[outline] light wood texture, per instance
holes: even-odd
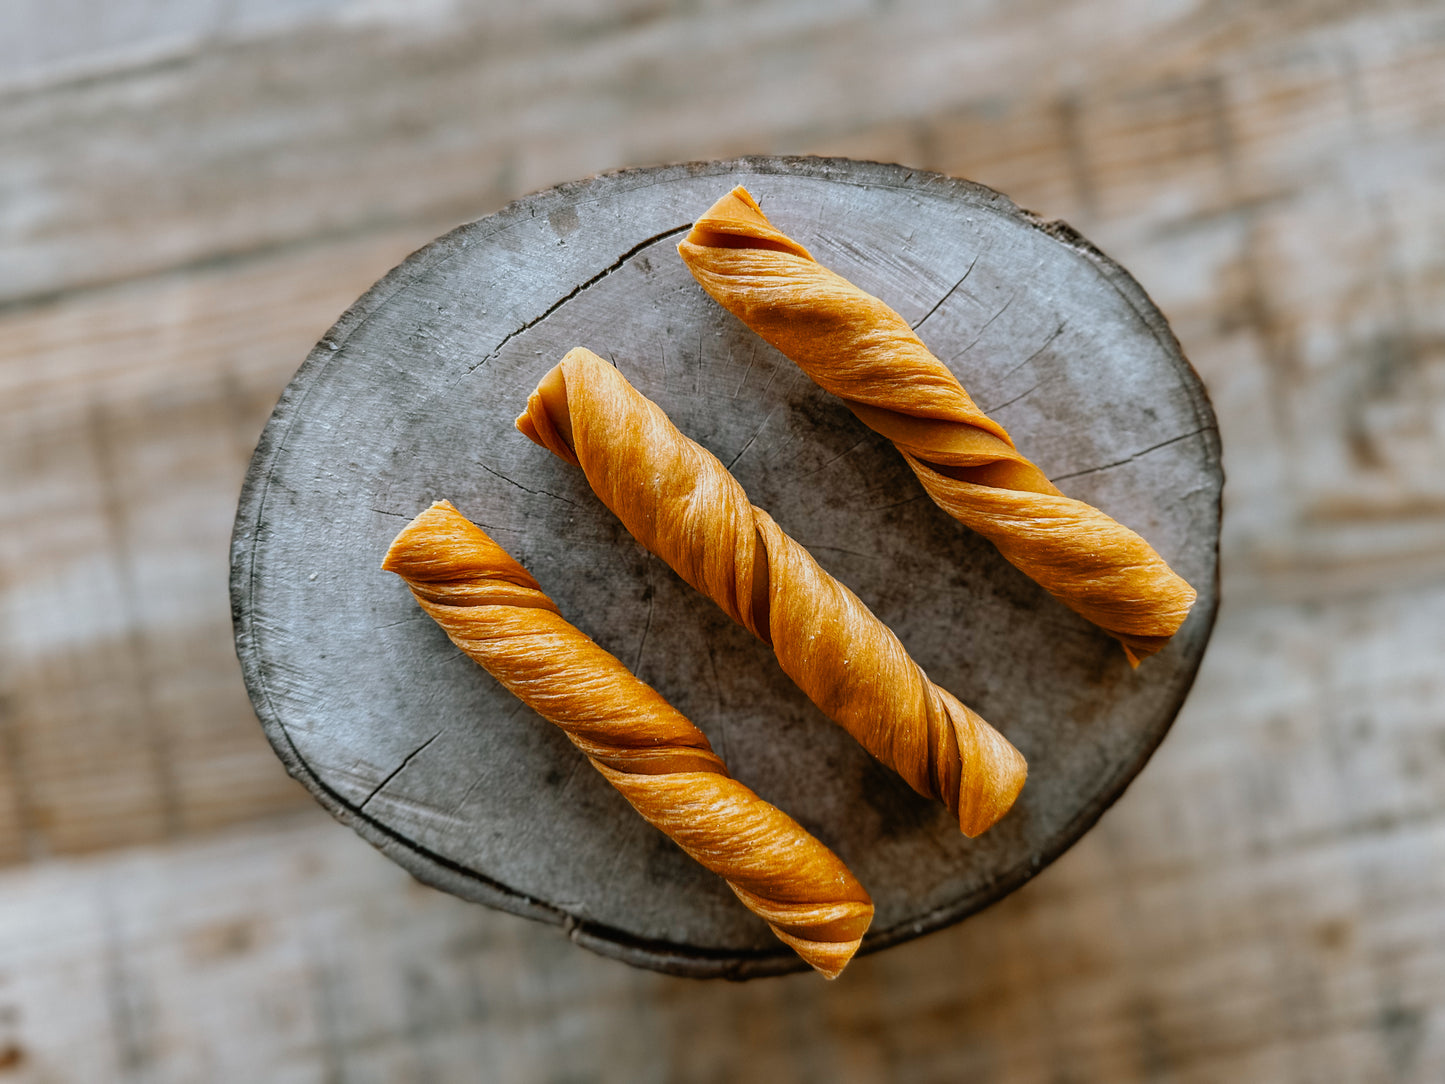
[[[1034,876],[1112,803],[1165,733],[1196,672],[1214,619],[1220,482],[1217,435],[1206,396],[1157,311],[1127,274],[1076,238],[1047,230],[989,189],[901,167],[837,160],[762,158],[615,173],[536,194],[428,245],[376,285],[326,334],[284,394],[261,439],[238,510],[231,562],[237,648],[254,705],[280,757],[326,807],[429,884],[559,925],[596,950],[676,973],[747,977],[802,965],[711,876],[641,822],[555,731],[462,657],[379,562],[398,529],[432,501],[445,498],[504,544],[571,619],[705,730],[734,775],[833,847],[873,895],[877,911],[863,953],[957,921]],[[808,702],[757,641],[633,541],[576,468],[533,446],[511,424],[539,379],[575,345],[594,346],[689,435],[721,458],[749,495],[871,607],[933,679],[996,724],[1029,762],[1028,782],[1010,814],[978,840],[967,840],[945,806],[914,793]],[[940,516],[890,445],[706,295],[674,250],[695,215],[741,182],[799,239],[927,329],[935,351],[967,369],[973,393],[1063,486],[1140,530],[1201,593],[1188,625],[1148,667],[1133,671],[1115,641],[1013,569],[989,542]]]
[[[416,246],[531,189],[613,167],[744,153],[831,153],[899,162],[977,179],[1081,230],[1132,270],[1165,312],[1211,392],[1227,449],[1222,618],[1185,714],[1129,793],[1063,861],[1002,904],[949,931],[859,962],[859,1009],[844,1013],[794,993],[803,976],[732,990],[681,984],[579,953],[552,930],[402,886],[394,868],[333,823],[314,826],[324,852],[345,848],[397,888],[383,907],[342,876],[313,883],[306,913],[379,915],[365,936],[338,935],[339,958],[379,961],[354,1023],[303,1029],[293,1079],[473,1078],[480,1057],[520,1080],[598,1072],[596,1052],[615,1043],[620,1076],[707,1080],[754,1063],[777,1079],[811,1079],[853,1065],[858,1077],[1009,1079],[1435,1081],[1445,1074],[1439,830],[1445,803],[1440,627],[1445,627],[1445,343],[1445,15],[1434,2],[1257,5],[1106,3],[697,3],[365,3],[340,16],[233,34],[224,20],[134,66],[25,60],[25,85],[0,94],[0,383],[0,855],[12,862],[168,839],[313,803],[284,776],[254,722],[232,653],[224,586],[231,511],[255,436],[297,362],[351,300]],[[175,929],[111,923],[114,939],[7,939],[0,1059],[18,1080],[194,1080],[185,1051],[216,1051],[217,1078],[264,1079],[279,1024],[241,1025],[225,992],[200,983]],[[3,888],[61,931],[64,900],[112,898],[165,862],[156,854],[12,867]],[[295,852],[269,835],[252,848],[185,842],[166,899],[205,910],[200,881],[237,866],[227,907],[261,909]],[[168,1008],[167,1042],[124,1043],[127,984],[104,978],[115,959],[142,961],[137,1001]],[[244,972],[258,1003],[290,1005],[295,975],[261,951],[214,965],[213,982]],[[453,953],[498,1008],[494,1023],[415,993],[445,986]],[[47,28],[97,22],[92,5],[46,3]],[[113,0],[106,17],[142,25],[162,4]],[[10,20],[17,5],[0,5],[7,57],[36,56]],[[440,906],[435,949],[396,946]],[[482,960],[456,948],[491,938],[508,947]],[[254,0],[227,5],[245,23]]]
[[[836,984],[805,974],[731,985],[660,976],[581,951],[553,929],[427,890],[319,811],[240,835],[18,869],[0,878],[0,954],[8,977],[0,1053],[15,1049],[20,1080],[428,1081],[530,1084],[539,1078],[633,1083],[740,1080],[1040,1084],[1059,1081],[1438,1081],[1445,1072],[1445,948],[1439,928],[1445,881],[1445,830],[1437,811],[1445,776],[1437,703],[1427,696],[1444,643],[1445,588],[1383,592],[1345,601],[1225,607],[1199,681],[1174,730],[1120,804],[1042,876],[990,909],[944,931],[853,962]]]

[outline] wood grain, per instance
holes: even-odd
[[[1049,1083],[1063,1079],[1208,1084],[1221,1080],[1392,1081],[1431,1084],[1445,1074],[1445,942],[1439,929],[1445,835],[1438,804],[1445,773],[1432,685],[1445,627],[1445,589],[1381,593],[1323,604],[1279,602],[1224,609],[1198,683],[1173,732],[1121,803],[1044,875],[967,922],[855,962],[834,985],[800,974],[744,984],[700,983],[635,969],[580,951],[552,929],[423,888],[321,812],[222,836],[0,873],[0,954],[8,974],[0,1046],[18,1051],[21,1080],[476,1080],[531,1084],[539,1075],[611,1082],[705,1082],[723,1079]]]
[[[1445,15],[1431,1],[1346,4],[941,3],[721,3],[364,3],[267,28],[256,12],[308,5],[242,0],[184,42],[153,42],[203,6],[112,0],[106,24],[139,28],[125,55],[85,49],[114,40],[89,5],[45,4],[43,32],[84,21],[57,53],[3,7],[5,70],[29,73],[0,94],[0,274],[6,285],[0,344],[0,858],[24,864],[0,875],[55,932],[0,951],[0,1058],[18,1080],[189,1079],[265,1079],[277,1021],[296,1008],[298,1079],[470,1079],[479,1058],[515,1079],[595,1073],[596,1052],[618,1043],[621,1076],[707,1080],[755,1066],[782,1080],[851,1069],[859,1078],[1006,1079],[1437,1081],[1441,1075],[1439,853],[1442,688],[1436,632],[1445,625],[1445,427],[1445,228],[1438,179],[1445,171]],[[224,589],[229,507],[264,417],[307,348],[368,284],[429,238],[535,188],[619,166],[746,153],[821,153],[900,162],[987,182],[1048,217],[1066,218],[1129,267],[1167,314],[1211,392],[1228,450],[1221,623],[1184,717],[1123,802],[1045,878],[954,930],[859,963],[879,973],[847,1015],[754,982],[745,1001],[677,985],[578,953],[549,930],[458,904],[460,945],[502,944],[486,958],[394,941],[443,897],[393,885],[385,909],[354,881],[320,875],[299,903],[277,908],[373,921],[327,943],[364,952],[378,984],[348,1027],[331,999],[324,1027],[271,954],[192,970],[184,943],[161,927],[109,922],[110,943],[62,920],[165,866],[165,857],[48,860],[262,817],[311,800],[283,774],[255,724],[233,658]],[[162,888],[175,907],[212,898],[263,911],[301,860],[269,834],[243,857],[223,843],[181,842]],[[144,510],[166,506],[163,459],[195,454],[186,488],[210,511],[186,524],[135,513],[123,548],[107,522],[91,424],[119,416],[128,499]],[[215,691],[170,699],[166,727],[191,753],[185,771],[135,768],[151,710],[115,642],[142,646],[154,687]],[[161,541],[198,590],[182,606],[134,591],[135,606],[79,621],[56,607],[110,599]],[[130,960],[150,1002],[179,1024],[104,1069],[127,1020],[115,960]],[[335,825],[316,828],[321,856],[346,846],[381,877],[396,871]],[[486,1021],[418,990],[497,990]],[[159,785],[165,776],[197,778],[167,835]],[[200,885],[229,863],[246,864],[239,891],[208,898]],[[230,455],[199,432],[229,416]],[[316,196],[304,173],[345,181]],[[226,1008],[260,1004],[254,1028]]]
[[[422,238],[383,236],[291,261],[283,274],[269,266],[172,279],[138,297],[134,288],[90,297],[82,304],[10,315],[5,336],[0,451],[7,498],[0,507],[0,580],[6,599],[0,683],[7,781],[0,807],[0,854],[9,861],[152,840],[270,814],[306,799],[282,774],[259,734],[234,661],[225,582],[234,499],[259,431],[305,342],[315,337],[315,311],[337,311],[375,276],[355,268],[399,258]]]
[[[436,241],[382,279],[327,333],[285,392],[262,437],[238,509],[231,570],[238,653],[257,714],[288,769],[331,811],[424,880],[469,898],[569,927],[574,940],[630,961],[679,973],[748,976],[799,966],[713,879],[639,821],[559,736],[473,667],[419,615],[407,591],[376,567],[396,530],[431,501],[446,498],[504,543],[572,619],[704,729],[738,778],[817,833],[869,888],[877,908],[864,953],[958,920],[1030,878],[1081,834],[1121,792],[1165,733],[1196,672],[1214,618],[1220,484],[1217,436],[1207,398],[1160,315],[1128,275],[1065,228],[1043,226],[990,190],[916,170],[841,160],[760,158],[616,173],[539,193]],[[539,378],[573,345],[592,345],[732,471],[747,492],[872,607],[932,677],[996,724],[1029,760],[1029,784],[1008,817],[978,840],[966,841],[944,807],[917,796],[823,718],[767,659],[768,652],[632,540],[574,470],[533,448],[510,424]],[[1201,594],[1171,650],[1134,672],[1108,635],[1054,602],[985,541],[940,517],[890,446],[703,293],[673,249],[695,215],[738,182],[748,186],[805,246],[927,328],[934,350],[964,371],[972,392],[1069,491],[1139,529]]]

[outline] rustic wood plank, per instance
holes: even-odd
[[[364,7],[353,0],[263,0],[180,2],[173,0],[119,0],[100,6],[44,0],[13,0],[0,10],[0,92],[33,89],[63,81],[101,77],[126,69],[193,54],[232,40],[282,33],[300,24],[322,21]]]
[[[0,967],[11,1012],[0,1024],[25,1080],[96,1081],[475,1079],[478,1064],[497,1082],[576,1078],[607,1081],[812,1080],[1146,1081],[1291,1080],[1428,1084],[1445,1074],[1445,934],[1440,919],[1445,859],[1445,759],[1433,663],[1445,648],[1445,590],[1382,592],[1331,602],[1226,606],[1192,700],[1129,796],[1039,879],[970,921],[854,963],[834,985],[803,974],[737,986],[669,978],[577,951],[560,932],[426,890],[321,814],[212,840],[0,872]]]
[[[1066,119],[1092,107],[1079,88],[1157,96],[1192,68],[1198,77],[1225,78],[1228,70],[1203,55],[1215,33],[1236,35],[1236,56],[1270,68],[1278,33],[1319,37],[1321,50],[1356,55],[1364,43],[1387,57],[1438,30],[1442,14],[1430,3],[1407,4],[1387,23],[1370,14],[1323,13],[1304,2],[1213,13],[1207,27],[1188,9],[1148,9],[1135,18],[1102,19],[1088,2],[1057,5],[1047,22],[1071,60],[1059,66],[1034,35],[1016,33],[1017,13],[919,0],[900,0],[877,12],[868,4],[794,0],[766,7],[733,1],[682,8],[662,23],[645,3],[605,15],[593,5],[527,14],[524,5],[463,4],[452,19],[425,20],[407,28],[341,22],[261,41],[240,41],[161,66],[10,97],[0,105],[1,175],[15,192],[3,224],[14,258],[0,265],[0,301],[49,296],[63,289],[425,217],[473,218],[524,192],[607,168],[766,151],[858,153],[838,144],[872,130],[930,131],[933,117],[958,110],[988,117],[1043,98],[1042,116],[1025,107],[1023,130],[1043,134],[1042,157],[1003,166],[998,177],[965,171],[1025,198],[1047,173],[1044,160],[1063,150],[1066,179],[1084,134]],[[883,157],[950,172],[947,129],[916,151]],[[1009,157],[1017,139],[978,141],[972,155]],[[861,69],[871,72],[868,94],[840,94],[838,87]],[[1138,179],[1150,184],[1151,163],[1134,159]],[[1071,208],[1038,204],[1051,218]],[[991,121],[993,136],[1014,124]]]
[[[646,21],[659,13],[648,0],[532,0],[528,3],[486,3],[479,0],[111,0],[101,8],[49,0],[13,0],[0,11],[0,92],[31,91],[59,84],[124,75],[142,67],[183,62],[209,52],[325,27],[330,33],[383,28],[395,35],[438,37],[461,21],[480,31],[515,40],[520,37],[573,37]]]
[[[413,235],[388,235],[296,256],[279,266],[233,268],[90,297],[87,302],[9,316],[0,348],[0,455],[6,500],[0,503],[0,720],[6,766],[0,815],[0,854],[7,861],[142,842],[260,816],[295,804],[305,796],[285,779],[258,730],[235,665],[224,579],[234,500],[261,425],[305,346],[378,273],[424,239]]]
[[[1169,316],[1219,407],[1228,465],[1224,617],[1185,717],[1119,808],[1044,878],[966,925],[859,963],[848,974],[877,978],[846,1010],[799,996],[794,978],[731,996],[608,965],[531,925],[419,892],[347,833],[327,825],[310,851],[265,838],[200,860],[194,844],[145,858],[46,864],[4,876],[25,889],[29,920],[6,924],[0,1054],[17,1079],[266,1079],[382,1076],[471,1080],[482,1063],[503,1079],[604,1073],[597,1051],[614,1049],[619,1079],[761,1075],[810,1080],[820,1064],[862,1079],[1439,1080],[1442,1069],[1437,819],[1440,625],[1445,519],[1439,508],[1445,248],[1438,4],[1078,5],[992,7],[902,0],[875,14],[833,3],[809,26],[794,8],[737,39],[726,24],[744,9],[708,4],[677,12],[642,3],[607,17],[488,4],[517,27],[499,58],[464,32],[476,11],[458,2],[459,22],[337,26],[299,44],[253,40],[144,71],[0,99],[0,262],[50,300],[0,313],[0,554],[0,836],[7,859],[158,836],[160,817],[126,815],[110,833],[92,796],[111,802],[104,758],[44,756],[48,816],[22,832],[27,747],[78,748],[145,714],[128,671],[96,672],[87,628],[45,642],[30,631],[57,627],[51,587],[78,571],[111,592],[118,568],[90,458],[64,451],[64,433],[86,442],[92,401],[122,421],[118,433],[197,447],[190,415],[234,409],[235,457],[201,456],[216,492],[233,491],[260,422],[305,349],[353,296],[418,243],[523,191],[616,165],[758,151],[827,153],[902,162],[989,182],[1037,211],[1071,220],[1132,269]],[[160,932],[120,953],[75,917],[72,901],[125,898],[148,877],[169,893],[135,908],[204,926],[188,904],[247,923],[259,908],[288,930],[299,912],[335,917],[336,996],[327,1002],[265,937],[251,955],[204,957]],[[231,681],[231,699],[193,702],[170,726],[249,735],[233,815],[252,818],[308,798],[284,781],[239,700],[222,599],[208,596],[209,616],[170,635],[145,629],[154,681]],[[11,495],[34,465],[22,435],[47,450],[42,471],[82,530],[38,532]],[[129,974],[165,1021],[163,1043],[130,1042],[125,1070],[111,1044],[121,1022],[147,1019],[105,999]],[[323,204],[287,172],[324,154],[357,186]],[[228,530],[212,515],[183,544],[220,568]],[[511,63],[549,76],[525,82],[526,103],[481,93]],[[311,1027],[368,982],[354,1031]],[[398,948],[396,938],[428,924],[427,898],[441,899],[456,924]],[[321,879],[298,901],[274,885],[310,862]],[[741,83],[756,93],[717,127],[716,104]],[[70,285],[172,270],[128,285],[68,294]],[[421,194],[386,248],[394,196]],[[12,947],[30,930],[60,955],[30,956]],[[250,869],[212,895],[201,886],[231,863]],[[344,851],[376,881],[323,864]],[[330,52],[317,80],[283,74]],[[521,163],[494,189],[476,189],[505,160]],[[137,517],[131,553],[145,549],[151,520]],[[294,1056],[270,1054],[276,1035],[297,1036]],[[493,991],[485,1019],[473,1015],[474,990]],[[161,640],[210,645],[172,657]],[[848,77],[879,66],[888,83]],[[194,808],[182,823],[216,823]]]
[[[1163,320],[1129,276],[1074,235],[1048,230],[990,190],[903,168],[838,160],[765,158],[618,173],[537,194],[427,246],[382,280],[322,340],[283,396],[259,444],[237,515],[231,579],[238,652],[252,699],[279,756],[326,807],[423,879],[469,898],[569,926],[574,939],[620,958],[681,973],[756,975],[799,963],[731,900],[724,885],[639,821],[562,737],[456,652],[377,563],[400,525],[441,496],[483,525],[540,578],[564,612],[710,734],[735,775],[834,845],[872,894],[878,911],[863,950],[881,948],[972,913],[1029,877],[1076,839],[1118,795],[1164,734],[1192,680],[1214,619],[1220,484],[1217,437],[1208,401]],[[572,345],[592,345],[729,467],[755,500],[871,606],[934,678],[1002,728],[1029,760],[1029,783],[1011,815],[979,840],[966,841],[941,805],[920,799],[812,708],[754,641],[629,538],[576,471],[535,450],[511,425],[537,380]],[[693,216],[740,182],[823,261],[926,327],[929,340],[1050,476],[1144,534],[1200,593],[1193,614],[1167,650],[1136,673],[1107,634],[1050,600],[981,538],[959,530],[919,494],[894,450],[704,295],[673,250]]]
[[[488,210],[523,189],[634,160],[709,155],[762,144],[907,162],[992,183],[1028,206],[1075,221],[1140,274],[1185,334],[1195,360],[1238,418],[1237,512],[1225,524],[1250,556],[1250,590],[1315,590],[1339,571],[1362,582],[1407,565],[1438,573],[1445,541],[1440,442],[1433,419],[1442,346],[1441,223],[1434,180],[1445,167],[1442,121],[1427,105],[1441,97],[1440,13],[1430,5],[1344,18],[1279,6],[1246,17],[1143,28],[1165,47],[1121,68],[1098,49],[1067,87],[1011,54],[1004,27],[970,26],[967,47],[948,37],[944,16],[907,5],[891,22],[959,51],[958,69],[990,76],[987,96],[959,83],[958,96],[840,116],[832,79],[807,126],[769,110],[753,111],[754,139],[738,141],[711,125],[706,140],[648,109],[675,109],[688,123],[711,103],[680,74],[666,84],[666,102],[619,103],[640,143],[623,154],[570,131],[557,144],[567,155],[478,195],[478,184],[515,146],[473,114],[429,110],[430,135],[418,145],[395,143],[398,132],[353,126],[349,137],[370,149],[361,166],[377,183],[359,183],[354,168],[337,195],[252,178],[241,202],[227,188],[232,159],[207,157],[225,139],[226,117],[180,112],[171,123],[157,119],[153,101],[112,95],[109,121],[42,95],[14,100],[3,113],[23,128],[32,115],[39,144],[13,158],[19,206],[55,204],[66,184],[89,185],[76,205],[42,220],[19,215],[8,235],[20,268],[45,262],[25,239],[32,233],[78,254],[73,270],[41,289],[139,272],[138,264],[101,272],[103,250],[129,261],[212,260],[226,252],[255,251],[259,234],[285,223],[285,244],[432,210],[453,219]],[[51,185],[51,164],[106,152],[81,129],[143,123],[123,144],[151,146],[197,187],[182,204],[164,198],[187,253],[164,257],[167,226],[142,212],[159,188],[105,157]],[[582,115],[564,105],[575,84],[555,81],[533,88],[527,146],[539,149],[551,126]],[[395,81],[437,79],[461,60],[420,30],[404,47],[426,53],[426,63],[388,60]],[[584,20],[552,28],[559,35],[590,25],[595,50],[653,49],[634,40],[644,24]],[[248,162],[287,161],[295,146],[322,146],[317,132],[279,125],[273,151],[248,149]],[[464,170],[409,170],[407,162],[432,158],[432,143],[475,148]],[[345,80],[324,80],[312,88],[318,118],[356,101]],[[213,74],[207,68],[166,84],[167,101],[193,103]],[[863,23],[845,21],[797,66],[824,64]],[[517,32],[518,52],[556,48],[536,26]],[[80,147],[60,147],[51,116],[72,116]],[[227,93],[263,111],[270,100],[248,83]],[[229,248],[217,227],[235,213],[234,228],[253,240]],[[422,81],[399,96],[422,102],[436,89]],[[291,47],[282,43],[264,65],[286,69]],[[465,185],[435,202],[422,184]],[[227,61],[244,74],[260,52]],[[1331,259],[1313,258],[1319,238],[1331,247]],[[347,211],[336,199],[373,202]],[[400,212],[394,196],[421,201]],[[399,49],[392,34],[376,49]],[[234,123],[253,131],[243,110]]]
[[[1009,97],[995,109],[967,108],[925,120],[897,156],[996,185],[1022,202],[1068,218],[1131,267],[1166,311],[1219,404],[1231,482],[1225,540],[1240,590],[1311,592],[1388,578],[1387,566],[1438,577],[1445,551],[1445,439],[1436,421],[1445,362],[1445,289],[1439,245],[1445,222],[1432,178],[1445,170],[1445,120],[1422,104],[1445,99],[1445,56],[1429,15],[1412,36],[1409,19],[1370,18],[1345,35],[1342,27],[1319,27],[1205,61],[1178,63],[1169,73],[1117,86],[1102,80],[1068,98],[1039,93]]]
[[[1089,69],[1078,89],[1060,97],[1047,81],[1019,89],[1001,72],[997,95],[952,107],[933,99],[904,111],[907,123],[856,121],[789,132],[761,113],[759,130],[780,144],[930,165],[1000,185],[1026,205],[1073,218],[1137,272],[1173,321],[1220,406],[1230,477],[1225,573],[1235,595],[1307,597],[1445,575],[1445,517],[1436,506],[1443,444],[1430,420],[1439,405],[1445,249],[1435,192],[1442,120],[1429,109],[1443,64],[1429,10],[1404,10],[1387,20],[1303,22],[1290,32],[1265,27],[1214,53],[1205,24],[1171,42],[1161,69],[1129,67],[1129,77]],[[0,393],[8,495],[34,470],[38,485],[96,524],[104,523],[93,459],[67,449],[100,411],[146,418],[138,432],[195,431],[186,411],[233,410],[236,457],[211,462],[208,493],[231,489],[259,422],[305,348],[367,282],[449,223],[444,217],[400,229],[276,250],[0,314]],[[73,648],[43,643],[30,633],[53,613],[40,586],[71,574],[52,561],[46,514],[27,497],[1,504],[6,658],[0,658],[6,759],[24,758],[29,744],[81,747],[92,717],[145,717],[132,682],[82,677],[88,633],[72,629]],[[12,857],[156,837],[158,817],[110,819],[86,801],[106,761],[32,755],[32,770],[14,769],[0,781],[0,854]],[[186,642],[208,627],[213,683],[234,683],[220,599],[213,599],[207,623],[177,633]],[[110,533],[72,532],[73,567],[93,576],[116,562]],[[1326,263],[1298,239],[1336,236],[1332,222],[1381,221]],[[236,815],[257,815],[279,796],[263,759],[233,778],[257,789]],[[23,831],[14,821],[35,772],[60,799]],[[215,517],[186,542],[217,568],[227,535]],[[99,205],[116,206],[110,165],[78,173]],[[200,170],[194,133],[171,151],[179,174]],[[1281,424],[1306,399],[1323,405],[1325,425]],[[1108,165],[1070,165],[1084,127]],[[1279,368],[1308,330],[1309,365]],[[1221,140],[1228,125],[1292,137]],[[618,160],[586,154],[565,164],[577,174]],[[405,156],[377,153],[368,168],[408,170]],[[133,517],[134,553],[146,550],[151,520]],[[245,706],[229,699],[225,726],[245,732]],[[1141,202],[1111,198],[1114,190],[1175,194]],[[1337,121],[1347,100],[1364,126],[1352,130]],[[1237,184],[1226,185],[1224,149],[1231,146]],[[207,709],[197,700],[183,717],[199,727]],[[86,218],[71,216],[53,226],[84,232]],[[1177,149],[1162,159],[1146,152],[1162,139]],[[141,253],[147,246],[128,234],[118,246]],[[137,133],[135,146],[156,146],[157,134]],[[168,651],[152,646],[148,656],[166,666]],[[4,109],[42,109],[29,97]],[[131,618],[121,617],[118,635],[132,637]],[[1258,237],[1296,238],[1261,248]],[[130,215],[106,220],[130,230]],[[1097,188],[1091,211],[1081,194]],[[203,201],[184,214],[208,215]],[[391,66],[389,80],[412,77]]]

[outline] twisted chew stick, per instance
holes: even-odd
[[[1066,605],[1120,639],[1131,665],[1162,648],[1184,620],[1197,594],[1141,537],[1088,504],[1064,496],[1035,465],[1018,452],[1004,428],[978,408],[948,368],[931,354],[899,313],[816,262],[804,248],[774,227],[741,185],[707,211],[677,248],[692,274],[713,298],[802,368],[818,385],[842,398],[862,422],[893,441],[932,499],[947,513],[992,541],[1007,559]]]
[[[922,794],[942,800],[958,817],[962,831],[971,836],[984,831],[1010,808],[1024,782],[1026,766],[1021,755],[999,733],[949,693],[930,682],[893,633],[760,509],[751,505],[739,484],[713,455],[678,431],[660,408],[638,393],[614,367],[584,349],[574,349],[543,379],[517,424],[526,436],[583,469],[592,488],[637,539],[738,622],[772,646],[783,669],[822,710]]]
[[[558,726],[638,812],[705,867],[723,877],[740,900],[769,924],[775,934],[828,979],[836,977],[854,954],[874,914],[870,897],[839,859],[794,820],[730,777],[702,732],[611,655],[560,616],[554,603],[515,560],[444,500],[417,516],[394,540],[381,567],[404,578],[420,605],[461,649],[534,710]]]

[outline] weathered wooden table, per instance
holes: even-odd
[[[514,553],[574,621],[697,721],[738,777],[834,846],[873,894],[878,911],[864,948],[872,951],[954,922],[1018,887],[1080,837],[1132,779],[1167,731],[1194,678],[1215,616],[1221,475],[1215,418],[1201,384],[1158,311],[1128,274],[1067,228],[1040,222],[992,190],[935,174],[849,160],[759,158],[614,173],[529,196],[422,249],[370,290],[321,341],[283,395],[257,450],[238,513],[231,577],[238,646],[252,700],[281,759],[327,808],[421,879],[464,897],[565,926],[574,941],[633,963],[679,974],[749,977],[802,966],[716,879],[636,816],[569,743],[458,652],[378,563],[399,527],[433,500],[447,497]],[[919,797],[822,716],[776,667],[772,654],[634,542],[573,469],[529,443],[511,424],[539,377],[575,344],[600,352],[732,469],[751,496],[888,622],[933,678],[997,724],[1030,760],[1030,779],[1014,811],[983,838],[966,840],[944,808]],[[1063,607],[929,501],[893,448],[704,294],[673,250],[693,217],[736,182],[746,184],[775,220],[823,262],[895,306],[1061,487],[1141,531],[1201,593],[1189,622],[1165,651],[1132,671],[1115,641]]]
[[[1344,4],[960,4],[951,0],[518,3],[506,1],[244,0],[221,4],[113,0],[103,5],[0,4],[0,922],[0,1077],[28,1081],[475,1081],[712,1082],[716,1081],[1214,1084],[1217,1080],[1424,1084],[1445,1080],[1445,305],[1445,8],[1425,0]],[[324,812],[284,771],[260,730],[238,670],[225,583],[237,493],[263,423],[310,346],[370,284],[426,241],[530,191],[603,169],[770,151],[880,158],[984,181],[1046,216],[1066,219],[1128,267],[1158,303],[1211,391],[1226,449],[1222,606],[1197,682],[1167,740],[1098,825],[1039,877],[969,921],[857,961],[836,984],[803,974],[741,984],[685,981],[581,952],[550,928],[425,888]]]

